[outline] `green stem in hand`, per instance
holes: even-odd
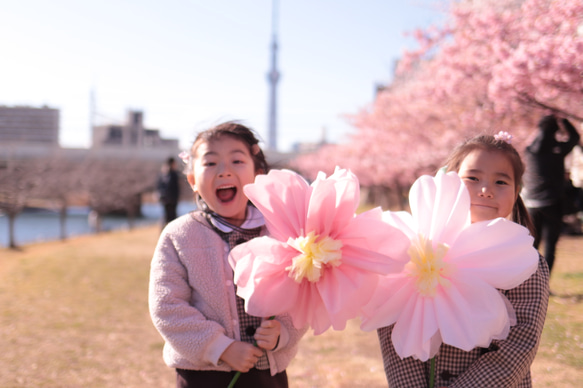
[[[232,388],[236,385],[235,384],[239,378],[241,374],[241,372],[237,372],[231,381],[228,386],[228,388]]]
[[[429,384],[429,388],[434,388],[435,381],[436,367],[436,356],[434,356],[430,361],[430,369]]]
[[[234,388],[235,385],[241,374],[241,373],[239,370],[234,376],[227,388]],[[272,316],[268,318],[268,320],[272,320],[276,317],[274,316]],[[257,344],[255,340],[253,345],[257,347]]]

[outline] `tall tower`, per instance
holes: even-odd
[[[95,117],[96,119],[96,102],[95,89],[91,87],[90,94],[90,100],[89,115],[90,135],[93,140],[96,123]]]
[[[268,149],[273,150],[277,150],[277,84],[280,78],[280,74],[277,69],[277,21],[277,0],[272,0],[272,33],[271,56],[271,69],[267,76],[270,87],[269,109],[268,128]]]

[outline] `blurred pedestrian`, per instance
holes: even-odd
[[[177,208],[180,190],[179,185],[179,179],[176,167],[176,161],[173,157],[169,157],[164,165],[163,165],[161,174],[159,176],[157,184],[157,189],[160,203],[162,204],[164,212],[164,226],[177,217]]]
[[[536,232],[534,244],[537,249],[542,240],[544,244],[544,256],[551,272],[554,263],[556,246],[560,236],[562,227],[562,202],[564,186],[565,169],[564,162],[565,158],[578,143],[580,136],[574,126],[565,118],[561,119],[565,131],[561,131],[556,115],[545,115],[538,123],[538,132],[532,143],[527,147],[525,152],[526,170],[522,195],[526,206],[533,221]],[[557,136],[565,137],[564,141],[558,141]]]
[[[562,206],[562,214],[563,226],[562,233],[570,235],[579,235],[583,234],[580,216],[583,211],[583,189],[574,185],[570,175],[570,171],[566,171],[565,175]]]

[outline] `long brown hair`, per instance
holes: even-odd
[[[456,147],[450,154],[446,161],[447,171],[451,171],[458,172],[463,161],[473,150],[484,150],[492,152],[498,152],[507,157],[511,164],[514,172],[514,181],[517,198],[512,209],[512,221],[526,227],[530,232],[532,236],[536,236],[536,234],[532,221],[520,195],[520,191],[522,187],[522,178],[525,170],[525,166],[517,150],[510,144],[504,140],[497,140],[493,135],[479,135],[464,142]]]

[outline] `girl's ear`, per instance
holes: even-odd
[[[196,193],[197,189],[195,183],[194,175],[192,174],[187,174],[187,180],[194,192],[195,191]]]

